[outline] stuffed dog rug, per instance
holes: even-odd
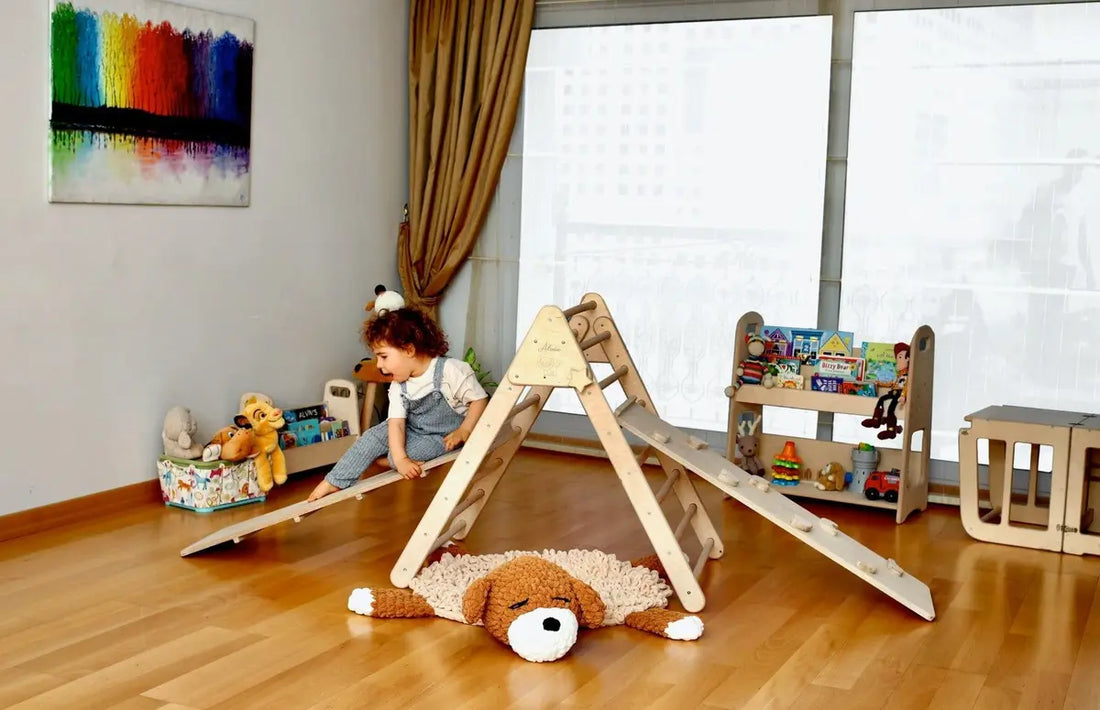
[[[511,551],[498,554],[474,555],[446,552],[411,579],[410,588],[356,588],[350,595],[347,608],[356,613],[379,618],[439,617],[484,627],[491,635],[530,662],[554,661],[564,656],[575,645],[579,627],[593,628],[622,624],[674,640],[694,640],[702,636],[703,624],[699,617],[665,608],[672,593],[656,555],[632,562],[618,560],[614,555],[596,550]]]

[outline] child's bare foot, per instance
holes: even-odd
[[[330,494],[340,490],[339,488],[331,484],[326,480],[322,480],[310,494],[307,500],[308,502],[312,502]]]

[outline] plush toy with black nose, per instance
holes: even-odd
[[[614,555],[594,550],[547,551],[539,552],[514,551],[490,555],[445,554],[414,577],[409,589],[387,588],[357,588],[350,594],[347,607],[358,614],[387,618],[441,617],[483,627],[496,639],[528,661],[543,662],[561,659],[576,644],[579,630],[622,624],[674,640],[694,640],[702,636],[703,624],[699,617],[665,608],[672,592],[655,555],[635,562],[619,561]]]

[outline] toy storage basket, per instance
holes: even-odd
[[[198,512],[206,512],[265,500],[266,496],[260,489],[253,460],[249,459],[241,462],[185,460],[162,456],[156,462],[163,500],[166,505],[183,508]]]

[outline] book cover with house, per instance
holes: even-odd
[[[824,331],[818,329],[804,328],[790,328],[791,339],[790,356],[798,358],[804,363],[812,365],[816,364],[820,349],[823,343]]]
[[[791,334],[789,328],[775,326],[765,325],[761,327],[760,335],[766,340],[765,355],[770,360],[777,358],[785,358],[791,356]]]
[[[853,356],[854,332],[835,330],[827,330],[823,331],[822,342],[819,352],[819,356],[824,356],[848,358]]]

